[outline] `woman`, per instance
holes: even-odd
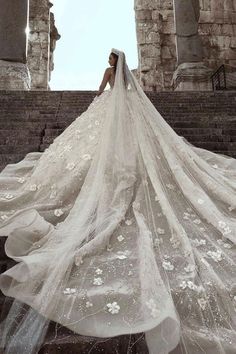
[[[110,337],[126,334],[144,332],[150,354],[168,353],[177,348],[176,353],[200,354],[234,353],[236,345],[236,254],[235,250],[236,236],[236,160],[195,147],[179,137],[164,120],[151,103],[128,68],[123,52],[113,49],[108,61],[112,67],[106,70],[98,95],[86,111],[63,132],[42,155],[28,154],[22,162],[8,167],[1,173],[1,197],[0,206],[3,221],[0,231],[1,236],[8,236],[6,243],[6,253],[19,263],[0,276],[0,288],[4,294],[16,299],[7,320],[2,325],[4,332],[2,343],[6,353],[32,353],[37,352],[43,340],[50,319],[80,334],[101,337]],[[17,327],[12,329],[12,323],[17,313],[22,310],[22,302],[31,306]],[[113,89],[103,92],[108,81]],[[9,338],[11,331],[16,335]]]

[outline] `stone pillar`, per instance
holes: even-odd
[[[56,44],[57,42],[61,37],[61,36],[58,32],[57,28],[55,24],[55,18],[53,13],[51,11],[50,14],[50,52],[49,71],[49,82],[51,79],[51,74],[54,69],[54,52],[56,48]]]
[[[27,46],[27,37],[26,30],[28,23],[28,0],[0,0],[0,7],[1,11],[0,18],[0,90],[30,90],[30,75],[26,64]]]
[[[200,12],[199,0],[174,0],[174,11],[175,15],[176,37],[177,59],[178,66],[173,77],[173,85],[175,90],[211,90],[211,84],[210,79],[211,71],[203,64],[203,46],[198,31]]]
[[[31,88],[34,90],[50,90],[49,83],[51,74],[51,70],[53,70],[53,52],[56,46],[56,42],[60,37],[55,26],[54,18],[50,10],[53,5],[49,0],[30,0],[29,26],[30,30],[29,37],[28,64],[32,80]]]

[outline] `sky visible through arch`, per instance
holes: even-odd
[[[109,66],[108,61],[109,52],[112,47],[122,50],[126,53],[127,62],[131,70],[137,68],[138,64],[137,44],[135,26],[134,0],[52,0],[53,4],[52,11],[54,11],[57,28],[62,37],[58,42],[54,55],[55,70],[52,73],[50,84],[51,90],[97,90],[102,79],[105,68]]]

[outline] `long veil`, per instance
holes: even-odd
[[[0,228],[0,236],[8,236],[5,248],[7,255],[19,262],[0,276],[0,287],[4,294],[15,299],[8,315],[1,325],[2,336],[1,345],[6,354],[26,353],[32,354],[38,351],[43,342],[50,320],[57,322],[77,333],[87,336],[107,337],[144,332],[150,354],[167,354],[180,344],[180,353],[232,353],[236,344],[236,315],[235,310],[236,288],[236,258],[235,253],[236,233],[236,160],[194,147],[176,134],[156,110],[143,91],[129,69],[123,52],[113,49],[118,56],[115,84],[107,101],[99,140],[79,192],[74,199],[67,216],[62,222],[53,225],[42,211],[33,207],[17,212],[6,220]],[[41,163],[34,169],[34,176],[40,173]],[[50,163],[44,171],[53,171],[54,165]],[[73,157],[75,164],[80,158],[77,151]],[[64,185],[64,191],[69,193],[70,184]],[[57,143],[67,136],[65,131],[63,136],[57,138]],[[55,143],[50,146],[51,154],[55,149]]]

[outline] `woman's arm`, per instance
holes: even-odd
[[[105,71],[103,78],[103,79],[99,88],[99,90],[97,94],[98,97],[104,90],[110,78],[111,73],[110,68],[107,68]]]

